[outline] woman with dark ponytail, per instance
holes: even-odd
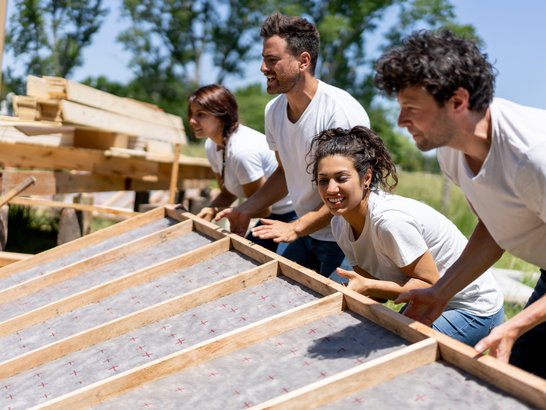
[[[211,84],[200,88],[188,97],[188,112],[189,124],[197,138],[206,138],[205,147],[207,157],[220,187],[220,193],[212,200],[210,204],[199,212],[198,216],[211,221],[220,210],[230,206],[239,197],[249,197],[261,187],[278,166],[274,152],[270,150],[263,134],[239,123],[238,106],[235,98],[229,90],[221,85]],[[286,196],[268,208],[253,216],[289,222],[297,218],[290,199]],[[275,252],[279,244],[274,241],[247,236],[247,238]]]
[[[466,245],[466,239],[453,223],[440,213],[423,203],[391,193],[398,181],[396,168],[382,140],[370,129],[360,126],[347,130],[339,128],[324,131],[313,139],[309,156],[313,182],[317,185],[321,198],[334,216],[331,221],[333,235],[355,271],[349,271],[338,268],[338,274],[347,279],[349,288],[372,298],[382,300],[394,300],[401,293],[407,290],[432,286],[458,257]],[[491,273],[487,272],[452,298],[443,313],[431,327],[469,345],[473,345],[504,320],[503,297]]]

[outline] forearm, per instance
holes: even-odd
[[[223,192],[221,192],[210,202],[209,207],[214,208],[222,209],[228,207],[236,200],[236,196],[229,193]]]
[[[434,287],[438,293],[444,298],[448,300],[476,279],[495,263],[502,255],[504,251],[494,240],[491,236],[483,223],[479,221],[464,250],[457,260],[446,272]]]
[[[298,237],[306,236],[323,228],[329,225],[332,215],[329,211],[325,204],[321,206],[321,207],[314,211],[309,212],[299,218],[293,222],[295,231]]]
[[[278,168],[265,182],[257,191],[238,207],[239,211],[249,215],[252,217],[265,216],[270,215],[270,207],[276,202],[285,197],[288,193],[284,172]]]
[[[419,279],[412,278],[402,284],[393,281],[375,280],[367,280],[367,289],[362,293],[367,296],[384,299],[393,300],[397,298],[403,292],[415,289],[427,288],[431,286],[431,284]]]
[[[546,295],[545,295],[513,317],[504,324],[509,331],[513,332],[515,340],[532,328],[546,321]]]

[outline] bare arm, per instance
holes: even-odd
[[[234,208],[225,210],[218,213],[215,220],[219,220],[224,217],[228,218],[230,223],[231,231],[242,236],[246,233],[250,219],[255,215],[259,215],[265,210],[288,194],[287,186],[283,167],[277,153],[278,167],[270,176],[258,190],[253,193],[250,197],[240,205]]]
[[[407,316],[429,325],[441,314],[450,299],[457,293],[477,278],[498,260],[504,251],[493,239],[483,223],[479,221],[463,252],[454,264],[450,267],[442,278],[430,289],[422,290],[413,290],[403,294],[396,299],[396,303],[410,302],[405,312]]]
[[[221,182],[221,178],[220,174],[215,173],[215,177],[218,184],[221,188],[220,193],[212,200],[208,206],[203,208],[197,215],[197,216],[209,221],[213,219],[219,211],[225,208],[230,206],[237,198],[236,196],[227,190],[223,186]]]
[[[439,276],[434,260],[429,251],[426,252],[409,265],[400,269],[406,275],[407,280],[403,282],[399,282],[376,279],[365,271],[358,267],[354,267],[358,274],[338,268],[338,273],[349,280],[349,288],[367,296],[375,298],[391,300],[396,298],[400,293],[414,289],[428,288],[438,280]]]
[[[499,326],[494,328],[489,335],[480,341],[474,348],[480,353],[488,350],[491,356],[496,357],[505,362],[508,362],[513,344],[519,337],[532,328],[546,321],[546,296],[544,296],[532,304],[506,322]]]

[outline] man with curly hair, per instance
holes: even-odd
[[[505,250],[522,259],[543,268],[539,280],[525,309],[513,318],[496,328],[475,346],[479,353],[489,349],[490,354],[546,378],[546,295],[546,248],[546,132],[546,111],[521,105],[499,98],[493,98],[495,74],[486,54],[482,54],[474,42],[459,37],[447,30],[438,32],[420,31],[408,36],[402,44],[386,51],[376,64],[376,86],[389,95],[396,95],[400,106],[398,124],[410,131],[418,148],[425,151],[435,148],[442,171],[461,188],[479,220],[466,247],[459,258],[433,287],[423,290],[413,290],[401,295],[396,302],[410,302],[405,314],[429,325],[443,311],[449,299],[499,259]]]

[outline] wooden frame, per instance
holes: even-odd
[[[324,377],[302,373],[310,381],[298,383],[298,373],[279,373],[293,384],[283,391],[266,388],[267,394],[258,401],[243,398],[256,393],[241,388],[237,397],[217,397],[221,385],[201,383],[193,394],[203,390],[204,406],[214,408],[214,399],[229,407],[243,405],[255,408],[316,408],[335,404],[356,394],[371,395],[373,385],[388,390],[390,383],[434,365],[447,375],[464,372],[464,383],[457,379],[450,380],[449,389],[477,389],[502,404],[504,399],[517,408],[532,406],[546,409],[546,381],[488,356],[476,357],[473,349],[456,341],[246,240],[174,207],[166,206],[132,218],[94,234],[0,269],[0,347],[0,376],[7,387],[3,393],[11,396],[19,407],[52,408],[123,408],[124,400],[139,400],[140,394],[155,400],[164,386],[180,377],[241,355],[256,353],[263,358],[261,365],[273,372],[277,362],[267,363],[267,356],[276,357],[271,347],[276,338],[291,337],[300,344],[301,334],[308,334],[306,343],[329,345],[328,359],[317,360],[317,366],[327,366]],[[145,351],[148,356],[132,353],[125,357],[114,348],[110,371],[106,377],[81,357],[116,346],[127,347],[130,338],[141,339],[143,350],[154,341],[161,354]],[[351,337],[358,348],[350,354],[369,351],[359,362],[348,363],[343,344],[356,329],[369,329],[367,338]],[[215,311],[237,301],[255,308],[248,318],[234,321],[229,311]],[[48,372],[79,360],[88,364],[57,380],[48,379]],[[91,267],[97,276],[109,266],[112,273],[106,280],[83,286]],[[337,333],[323,325],[321,338],[313,336],[311,330],[323,321],[343,330]],[[117,304],[123,308],[107,317],[88,313]],[[295,349],[294,360],[313,360],[311,350]],[[118,304],[136,297],[144,305],[135,307]],[[251,380],[253,387],[274,383],[271,378]],[[186,248],[168,254],[161,250],[180,245],[186,239]],[[32,378],[31,389],[15,389],[16,383],[25,383],[27,377]],[[49,341],[53,322],[61,336]],[[168,326],[170,320],[186,333],[180,335]],[[238,383],[236,375],[222,380],[221,384]],[[50,298],[55,286],[64,286],[58,296]],[[206,324],[209,320],[217,325],[206,335]],[[53,393],[48,388],[57,381],[61,387]],[[446,406],[445,402],[429,402],[429,407]],[[77,323],[77,327],[63,329],[62,323]],[[268,286],[276,291],[258,296]],[[398,392],[392,391],[385,399],[396,398]],[[81,377],[79,386],[68,377]],[[465,407],[461,403],[448,403],[453,408]],[[184,344],[182,337],[196,339]],[[146,252],[154,258],[146,261]],[[160,335],[161,323],[166,333]],[[159,340],[173,340],[170,345]],[[86,372],[89,380],[79,375]],[[32,389],[40,390],[33,397]],[[173,341],[178,337],[179,347]]]

